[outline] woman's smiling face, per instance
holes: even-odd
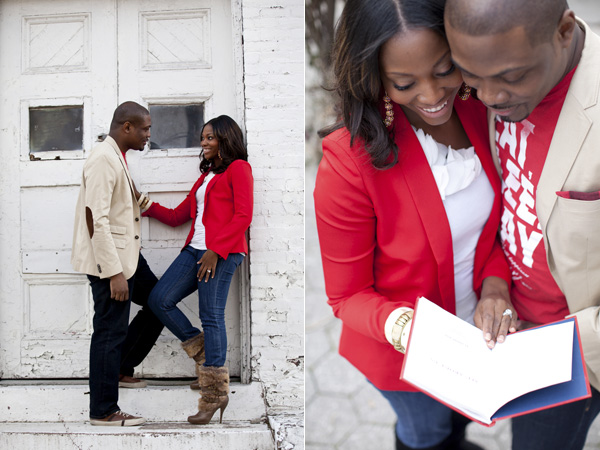
[[[437,126],[446,123],[452,115],[454,99],[462,83],[462,76],[452,63],[449,46],[442,36],[430,29],[412,29],[397,34],[382,46],[379,57],[380,71],[383,85],[390,98],[402,108],[410,123],[418,128],[423,128],[424,123],[430,126]]]
[[[213,132],[213,128],[211,124],[206,124],[202,130],[201,141],[201,145],[203,150],[203,154],[205,159],[213,161],[218,159],[219,145],[218,141],[216,137]]]

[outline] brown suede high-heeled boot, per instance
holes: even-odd
[[[188,421],[193,424],[208,424],[216,411],[220,409],[220,414],[219,423],[222,423],[223,413],[228,404],[229,382],[229,375],[227,367],[217,367],[197,365],[198,380],[201,390],[201,396],[199,400],[199,410],[197,414],[188,417]]]
[[[201,331],[201,333],[181,343],[182,347],[189,357],[194,359],[198,365],[202,365],[205,361],[204,339],[204,335]],[[194,390],[200,390],[200,387],[197,380],[190,384],[190,388]]]

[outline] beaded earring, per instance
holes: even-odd
[[[461,100],[465,101],[470,97],[471,91],[471,87],[467,85],[467,84],[463,82],[457,94]]]
[[[391,102],[391,100],[386,91],[385,94],[383,98],[384,102],[384,106],[386,111],[386,116],[384,120],[383,121],[386,127],[390,127],[392,125],[394,118],[393,106]]]

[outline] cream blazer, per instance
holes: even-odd
[[[600,388],[600,200],[584,201],[562,198],[556,195],[557,191],[571,191],[591,192],[600,190],[600,38],[579,18],[578,22],[585,30],[585,43],[581,59],[573,78],[560,114],[537,189],[536,210],[542,229],[550,271],[566,298],[571,315],[577,316],[590,382],[596,389]],[[495,148],[495,115],[489,115],[489,125],[491,148]],[[494,160],[499,169],[497,152],[493,151]]]
[[[118,145],[112,137],[108,136],[105,141],[94,147],[84,165],[81,187],[76,207],[71,263],[76,271],[104,278],[108,278],[122,272],[127,280],[135,273],[138,263],[141,239],[140,210],[135,197],[129,172]],[[89,225],[86,221],[86,207],[91,210],[92,215]],[[89,226],[94,233],[90,238]]]

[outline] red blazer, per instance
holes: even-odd
[[[215,175],[208,184],[205,195],[204,211],[202,221],[206,231],[206,241],[207,247],[226,259],[230,253],[248,252],[248,248],[245,233],[251,223],[253,211],[253,180],[251,167],[248,162],[241,160],[234,160],[223,173]],[[204,173],[198,179],[185,199],[174,209],[166,208],[155,202],[150,207],[143,215],[153,217],[168,225],[175,227],[185,223],[191,219],[193,220],[191,229],[185,243],[184,247],[190,243],[194,233],[197,210],[196,192],[202,184],[208,173]]]
[[[335,314],[343,323],[339,352],[356,367],[378,388],[386,390],[415,390],[399,380],[403,358],[384,337],[384,324],[390,313],[400,306],[413,307],[418,296],[424,296],[453,313],[455,309],[453,256],[451,232],[443,204],[431,170],[418,140],[401,109],[395,105],[395,141],[400,151],[398,163],[392,169],[378,170],[373,167],[360,142],[351,147],[349,132],[345,129],[338,130],[323,140],[323,158],[319,167],[314,195],[317,222],[328,300]],[[495,275],[510,281],[508,266],[496,236],[500,220],[501,184],[490,154],[485,106],[472,99],[467,101],[455,100],[455,108],[495,192],[495,203],[477,245],[474,266],[474,289],[479,293],[484,277]]]

